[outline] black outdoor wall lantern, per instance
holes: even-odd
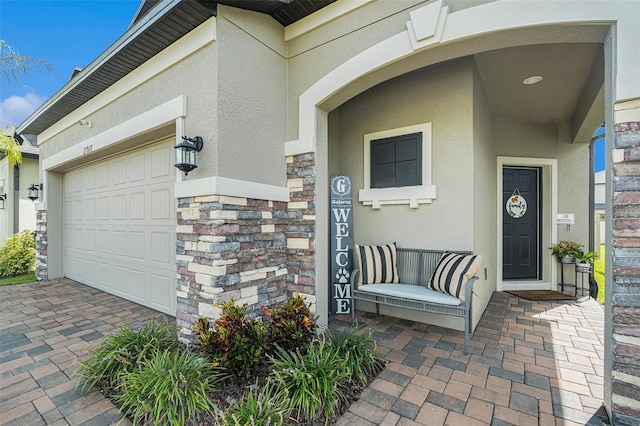
[[[202,150],[203,144],[203,139],[199,135],[194,138],[188,138],[187,136],[183,136],[181,142],[174,147],[176,150],[176,162],[175,167],[182,171],[186,175],[191,171],[197,167],[196,161],[197,157],[196,153]]]
[[[0,209],[3,210],[5,209],[5,204],[7,196],[6,193],[0,195]]]
[[[32,184],[28,189],[27,193],[27,197],[31,200],[35,202],[39,197],[39,191],[43,189],[43,185],[41,184]]]

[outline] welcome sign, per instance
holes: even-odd
[[[351,314],[351,290],[350,277],[353,267],[353,242],[352,195],[351,176],[332,176],[330,184],[331,192],[330,198],[331,208],[330,222],[331,236],[331,270],[330,279],[331,287],[330,291],[331,297],[331,312],[335,314]]]

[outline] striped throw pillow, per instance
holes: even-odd
[[[396,243],[379,246],[368,246],[356,245],[356,254],[358,266],[360,271],[358,284],[395,283],[399,283],[399,279],[397,269],[397,260]]]
[[[440,259],[428,284],[428,288],[447,293],[459,299],[464,303],[465,301],[465,293],[467,281],[476,274],[482,265],[483,259],[483,255],[462,255],[454,253],[445,252]]]

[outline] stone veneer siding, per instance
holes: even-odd
[[[47,248],[48,244],[47,235],[47,210],[37,210],[36,215],[36,229],[35,233],[36,245],[36,259],[35,274],[38,281],[46,280],[48,279]]]
[[[616,118],[614,145],[620,159],[613,167],[613,218],[612,229],[613,253],[612,258],[613,282],[610,290],[613,316],[612,325],[612,369],[611,396],[613,424],[620,425],[640,425],[640,223],[640,122],[619,122]],[[616,106],[616,112],[623,110],[627,116],[640,117],[640,99]]]
[[[192,324],[199,317],[217,318],[221,312],[216,306],[219,302],[232,299],[238,304],[247,304],[249,316],[261,315],[262,307],[280,304],[293,292],[301,292],[315,310],[315,273],[314,269],[315,237],[315,176],[313,154],[287,157],[287,180],[290,191],[290,203],[215,195],[179,199],[177,218],[177,323],[184,335],[189,335]]]

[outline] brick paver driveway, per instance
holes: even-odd
[[[152,310],[81,284],[66,279],[44,282],[0,287],[0,424],[23,425],[108,425],[119,421],[122,417],[117,408],[97,390],[82,394],[73,377],[79,358],[87,353],[90,342],[117,329],[124,322],[135,325],[162,314]]]
[[[601,425],[598,415],[602,404],[603,380],[603,310],[595,301],[569,302],[532,302],[498,291],[493,296],[470,342],[470,355],[463,354],[463,332],[381,316],[358,313],[361,324],[365,324],[379,343],[378,349],[389,361],[387,368],[368,387],[337,423],[346,426],[383,425],[493,425]],[[80,357],[86,355],[90,343],[104,334],[111,333],[124,321],[134,326],[160,314],[149,309],[69,280],[0,287],[0,425],[109,425],[123,418],[116,407],[96,390],[84,395],[77,389],[73,375]],[[345,326],[344,318],[332,318],[331,327]]]

